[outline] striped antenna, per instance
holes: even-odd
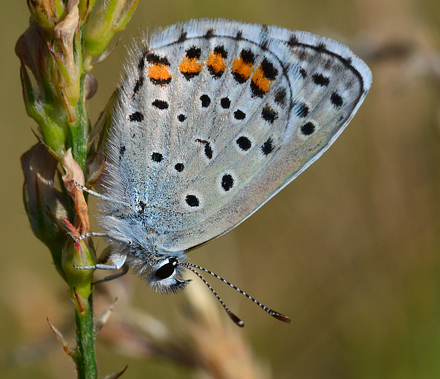
[[[291,323],[291,319],[286,316],[267,307],[260,302],[220,276],[200,266],[188,262],[179,263],[180,266],[186,268],[196,274],[211,291],[223,307],[229,316],[234,322],[237,326],[244,327],[244,322],[233,313],[232,313],[212,287],[195,269],[201,270],[211,275],[225,283],[252,301],[265,311],[270,315],[275,318],[286,323]]]

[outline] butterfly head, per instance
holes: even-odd
[[[147,283],[156,291],[160,293],[174,293],[186,287],[190,280],[184,280],[182,276],[184,269],[180,264],[178,257],[167,257],[160,260],[152,266],[146,277]]]

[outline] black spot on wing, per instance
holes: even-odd
[[[322,42],[318,44],[316,48],[317,51],[322,52],[323,52],[327,50],[327,47],[325,43]]]
[[[229,108],[231,104],[231,102],[229,98],[227,97],[225,97],[220,100],[221,107],[224,109],[229,109]]]
[[[158,163],[162,161],[163,160],[163,156],[162,154],[157,152],[153,152],[151,156],[151,158],[153,161]]]
[[[185,41],[186,41],[187,37],[187,33],[186,31],[182,31],[182,32],[179,37],[178,40],[179,43],[181,43]]]
[[[312,77],[315,84],[321,86],[328,86],[330,82],[330,81],[329,77],[327,77],[319,73],[317,74],[313,74],[313,76]]]
[[[305,103],[299,102],[293,104],[293,110],[296,116],[303,118],[307,117],[309,114],[309,108]]]
[[[250,64],[254,64],[255,62],[255,55],[251,50],[247,49],[243,49],[240,53],[240,55],[244,63]]]
[[[201,53],[201,49],[195,46],[192,46],[192,47],[186,50],[186,56],[190,59],[192,59],[197,58],[195,59],[200,59]]]
[[[307,76],[307,71],[302,67],[298,66],[299,73],[300,73],[303,79],[305,79]]]
[[[300,127],[302,133],[307,136],[312,134],[315,130],[315,126],[312,122],[308,122],[303,125],[302,124],[301,129]]]
[[[262,144],[261,149],[264,155],[266,156],[273,152],[274,148],[273,142],[272,138],[268,138],[268,140]]]
[[[198,142],[204,145],[204,152],[205,156],[209,159],[212,159],[213,155],[213,150],[212,150],[210,142],[205,140],[200,139],[196,139],[196,142]]]
[[[156,99],[156,100],[153,101],[152,104],[154,107],[159,109],[162,110],[168,109],[169,105],[168,102],[161,100]]]
[[[200,204],[199,200],[196,196],[192,195],[187,195],[185,199],[186,203],[191,207],[198,207]]]
[[[343,100],[341,96],[336,92],[333,92],[331,95],[330,99],[332,104],[337,108],[340,108],[343,104]]]
[[[145,65],[146,51],[145,51],[142,55],[138,63],[138,68],[141,72],[144,69]]]
[[[238,120],[241,120],[245,119],[246,115],[244,112],[239,109],[234,112],[234,118]]]
[[[286,101],[286,90],[285,88],[282,88],[278,89],[275,95],[274,101],[279,105],[282,106],[284,106]]]
[[[261,67],[265,77],[270,80],[275,80],[278,74],[278,70],[274,67],[273,63],[268,60],[265,58],[264,58],[261,64]]]
[[[226,174],[222,176],[221,185],[224,191],[228,191],[232,188],[234,184],[234,180],[231,174]]]
[[[170,66],[170,64],[167,58],[168,57],[161,57],[155,54],[150,52],[151,53],[147,54],[146,59],[149,64],[160,64],[168,66]]]
[[[210,97],[208,95],[204,94],[200,97],[202,107],[205,108],[206,108],[210,105],[211,101]]]
[[[144,81],[144,77],[141,75],[137,80],[134,87],[133,92],[133,93],[132,97],[134,98],[137,93],[138,93],[140,89],[143,85]]]
[[[125,153],[126,149],[126,148],[123,144],[121,147],[120,145],[119,154],[119,160],[121,160]]]
[[[144,115],[140,112],[137,111],[129,115],[129,120],[133,122],[142,122],[144,119]]]
[[[248,137],[242,136],[240,136],[236,141],[237,144],[240,149],[244,151],[247,151],[251,148],[252,144]]]
[[[214,29],[212,28],[208,30],[204,36],[204,38],[209,39],[213,38],[215,36],[214,31]]]
[[[177,172],[182,172],[184,169],[184,164],[182,163],[176,163],[174,167]]]
[[[278,113],[274,110],[268,105],[264,107],[261,114],[263,119],[271,124],[275,123],[274,122],[278,117]]]
[[[222,58],[226,59],[228,55],[228,54],[223,45],[219,46],[216,46],[213,51],[214,51],[215,54],[221,55]]]
[[[288,42],[287,42],[290,47],[293,47],[298,45],[299,43],[299,41],[296,35],[292,34],[290,37]]]

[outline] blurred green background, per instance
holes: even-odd
[[[347,43],[373,70],[373,87],[362,107],[342,136],[322,158],[247,221],[228,234],[191,254],[192,261],[215,271],[271,307],[290,316],[293,324],[287,325],[277,322],[244,298],[220,283],[211,282],[232,310],[245,320],[246,326],[242,331],[232,325],[231,330],[247,339],[257,359],[277,378],[440,378],[440,11],[439,0],[419,0],[327,1],[323,0],[215,1],[142,0],[114,53],[93,72],[99,83],[98,93],[91,102],[91,114],[94,121],[118,82],[126,45],[141,32],[192,18],[217,17],[277,25],[291,29],[307,30]],[[73,313],[65,284],[54,270],[48,250],[33,236],[21,200],[22,176],[19,157],[37,141],[31,130],[37,126],[25,113],[19,78],[19,62],[14,53],[15,41],[27,27],[29,14],[25,1],[2,1],[0,16],[1,82],[0,101],[1,185],[0,368],[2,378],[74,378],[74,367],[50,333],[46,316],[58,327],[72,321]],[[125,377],[193,378],[193,370],[167,360],[127,355],[123,348],[105,342],[97,337],[98,362],[102,375],[130,366]],[[131,276],[124,282],[133,287],[134,305],[171,325],[184,315],[186,298],[184,294],[162,296],[154,293],[139,280]],[[230,322],[225,314],[220,314],[226,324]],[[73,344],[73,337],[67,333],[69,343]]]

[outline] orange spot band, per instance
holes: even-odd
[[[269,80],[265,75],[261,65],[260,65],[257,70],[256,69],[252,77],[252,82],[257,86],[259,90],[265,93],[267,93],[270,89],[271,83],[272,85],[273,80]]]
[[[173,76],[169,73],[168,68],[168,66],[164,64],[159,63],[157,64],[153,64],[149,66],[148,73],[148,77],[151,79],[158,81],[167,81]]]
[[[183,57],[179,66],[179,68],[182,73],[189,74],[195,74],[200,73],[202,69],[202,64],[197,63],[197,58],[189,58],[186,56],[184,57]]]
[[[217,53],[212,53],[209,57],[207,61],[207,66],[209,66],[216,74],[220,72],[224,72],[225,71],[227,67],[225,63],[221,54]]]
[[[250,77],[252,73],[253,69],[253,64],[244,62],[244,60],[240,57],[239,57],[233,61],[232,71],[236,73],[241,76],[244,80],[248,80]]]

